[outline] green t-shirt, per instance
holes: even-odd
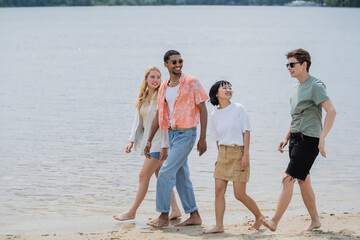
[[[322,127],[322,108],[321,103],[329,99],[329,98],[326,92],[326,87],[323,82],[311,76],[310,78],[301,84],[297,83],[293,88],[291,98],[290,97],[291,115],[292,119],[291,124],[291,133],[301,132],[303,134],[307,136],[319,138],[321,133]]]

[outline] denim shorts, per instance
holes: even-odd
[[[150,155],[152,158],[159,159],[160,157],[160,152],[151,152]]]
[[[319,152],[318,146],[319,142],[319,138],[311,137],[304,135],[300,133],[291,133],[289,147],[289,153],[290,161],[287,168],[285,172],[293,178],[299,179],[304,181],[309,173],[310,175],[310,170]]]

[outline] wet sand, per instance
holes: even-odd
[[[140,239],[144,240],[157,239],[250,239],[270,239],[274,240],[283,239],[295,239],[299,240],[312,239],[360,239],[360,213],[345,213],[340,215],[334,214],[320,214],[322,227],[309,233],[303,234],[299,232],[308,225],[310,220],[308,215],[285,217],[280,223],[276,232],[272,232],[263,226],[257,231],[248,230],[248,227],[254,222],[251,220],[245,220],[237,224],[225,225],[225,233],[204,235],[202,232],[212,226],[206,224],[206,219],[202,219],[204,223],[200,226],[176,227],[173,225],[179,222],[179,220],[172,221],[170,226],[162,229],[156,229],[148,227],[140,227],[130,221],[129,222],[117,223],[118,228],[110,232],[94,233],[79,233],[81,232],[62,234],[52,234],[28,235],[24,234],[20,235],[9,235],[4,234],[0,235],[0,240],[33,240],[37,239],[46,240],[55,239],[80,240],[91,239],[95,240]]]

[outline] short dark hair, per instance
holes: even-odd
[[[169,60],[170,56],[175,55],[181,55],[178,51],[174,50],[170,50],[166,52],[164,56],[164,62],[167,62]]]
[[[219,102],[217,97],[218,89],[221,87],[219,86],[229,85],[230,87],[232,86],[231,83],[225,80],[220,80],[213,84],[209,91],[209,100],[211,104],[215,106],[219,105]]]
[[[309,69],[311,65],[311,58],[310,53],[305,50],[300,48],[291,51],[284,55],[288,58],[287,59],[294,57],[300,64],[304,64],[302,63],[307,62],[307,72],[309,72]]]

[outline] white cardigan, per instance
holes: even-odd
[[[130,138],[129,137],[130,142],[134,142],[134,151],[140,151],[140,155],[144,155],[144,150],[148,137],[153,119],[156,114],[157,109],[157,105],[151,101],[148,110],[148,120],[145,124],[142,118],[138,109],[136,109],[135,119],[134,120],[131,131]],[[154,137],[152,141],[150,152],[160,152],[162,148],[169,148],[169,139],[167,130],[162,130],[159,128]],[[146,130],[144,133],[144,126],[146,126]]]

